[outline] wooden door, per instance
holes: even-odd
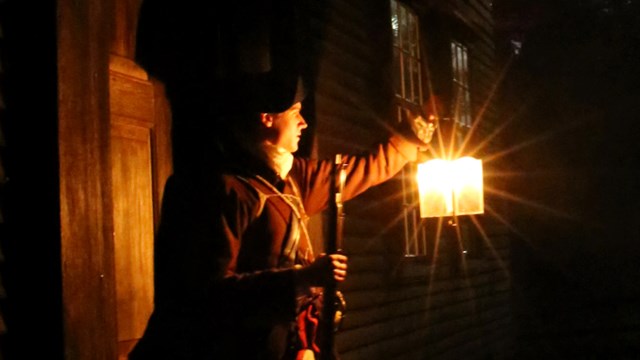
[[[128,59],[112,56],[110,64],[110,146],[113,207],[113,214],[117,335],[119,358],[124,358],[143,333],[148,318],[153,308],[153,245],[155,217],[159,200],[153,195],[159,193],[158,188],[164,180],[158,177],[157,161],[162,161],[157,144],[163,142],[157,138],[163,131],[156,120],[154,106],[154,87],[143,72]]]
[[[168,106],[164,98],[161,84],[150,80],[145,72],[133,60],[139,0],[116,0],[115,34],[110,56],[109,70],[110,122],[110,148],[112,183],[115,273],[118,357],[124,359],[143,333],[153,308],[153,244],[155,224],[158,218],[163,186],[171,168],[169,138]]]

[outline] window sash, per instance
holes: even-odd
[[[391,8],[391,23],[393,42],[393,83],[395,95],[398,101],[397,110],[397,120],[401,119],[403,109],[408,103],[420,105],[423,100],[419,23],[417,15],[409,8],[396,0],[390,0]],[[425,221],[420,218],[417,187],[415,179],[416,169],[416,164],[408,164],[401,172],[405,248],[405,256],[418,256],[427,255],[427,238],[425,230]]]
[[[416,104],[420,104],[423,96],[422,91],[422,75],[418,17],[409,8],[395,0],[391,0],[391,23],[393,35],[393,48],[394,88],[396,96],[401,99]]]

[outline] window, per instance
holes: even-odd
[[[452,41],[451,44],[453,84],[453,106],[452,111],[454,119],[459,126],[470,127],[472,123],[470,92],[469,81],[468,51],[467,47],[456,41]]]
[[[395,0],[391,0],[391,22],[393,34],[394,86],[396,97],[401,102],[409,102],[415,104],[422,104],[421,60],[418,25],[418,19],[414,12],[404,5]]]
[[[421,56],[418,18],[414,11],[396,0],[391,0],[391,26],[393,34],[393,80],[395,96],[397,107],[397,118],[399,122],[404,108],[411,105],[419,105],[423,103]],[[416,181],[416,164],[409,164],[403,170],[401,175],[402,179],[403,208],[405,247],[405,256],[416,256],[427,255],[427,242],[424,227],[424,222],[419,215],[418,197]]]

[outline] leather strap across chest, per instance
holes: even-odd
[[[283,243],[280,256],[279,265],[283,267],[288,267],[295,264],[306,265],[312,261],[314,257],[306,224],[308,217],[306,214],[299,190],[294,180],[289,177],[286,180],[294,194],[283,193],[265,179],[260,176],[248,179],[243,177],[236,176],[241,180],[255,189],[259,196],[260,200],[259,208],[257,212],[257,217],[261,214],[267,201],[271,201],[276,209],[283,217],[287,224],[287,229]],[[288,214],[274,201],[278,201],[292,211]]]

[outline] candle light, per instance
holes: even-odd
[[[482,161],[471,157],[464,157],[453,160],[434,159],[418,165],[417,177],[420,203],[420,213],[422,218],[480,214],[484,212],[483,186],[483,176]]]

